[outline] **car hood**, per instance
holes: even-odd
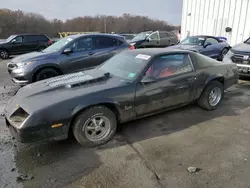
[[[175,49],[186,50],[195,50],[196,51],[200,49],[200,46],[194,45],[173,45],[175,46],[166,47],[169,48]]]
[[[250,44],[242,43],[236,45],[231,49],[234,51],[245,52],[249,53],[250,51]]]
[[[86,96],[91,94],[91,96],[98,91],[102,91],[106,90],[123,85],[124,83],[119,79],[115,77],[110,77],[109,75],[105,75],[105,72],[97,69],[93,69],[88,71],[75,73],[61,76],[37,82],[26,86],[20,89],[17,93],[12,99],[9,103],[14,103],[11,101],[15,100],[16,101],[14,106],[18,104],[22,107],[29,113],[36,111],[45,107],[78,97]],[[6,111],[12,111],[12,109],[8,109],[8,104],[7,106]]]
[[[13,58],[11,62],[14,63],[24,62],[31,61],[36,61],[48,58],[49,57],[54,56],[58,53],[54,52],[53,53],[37,52],[32,52],[30,53],[29,53],[17,56],[18,57]]]

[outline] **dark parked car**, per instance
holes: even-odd
[[[130,42],[130,44],[136,48],[157,48],[170,46],[175,45],[178,43],[178,39],[176,35],[174,33],[165,31],[145,31],[147,32],[142,32],[135,36]]]
[[[39,51],[44,49],[50,45],[52,44],[52,42],[46,35],[42,34],[21,34],[17,35],[12,35],[9,37],[4,41],[0,43],[0,58],[5,59],[6,59],[11,55],[17,55],[35,51]]]
[[[8,70],[13,80],[16,84],[23,85],[63,74],[75,72],[85,69],[89,69],[94,67],[100,64],[122,50],[129,49],[130,45],[125,41],[124,37],[118,35],[104,34],[89,34],[85,35],[72,35],[64,38],[54,43],[43,51],[30,53],[22,55],[12,59],[8,66]]]
[[[71,130],[80,144],[90,146],[94,146],[105,143],[112,138],[116,131],[118,124],[167,110],[183,106],[196,101],[200,107],[209,110],[213,110],[217,108],[223,97],[223,91],[238,82],[237,67],[235,64],[224,64],[203,55],[189,51],[178,51],[166,49],[141,49],[139,50],[127,50],[116,55],[95,69],[57,77],[37,82],[21,88],[6,106],[5,115],[7,125],[14,136],[18,141],[25,142],[30,142],[48,139],[66,139]]]
[[[216,37],[210,36],[198,35],[200,36],[192,36],[188,37],[182,41],[177,45],[171,47],[169,48],[177,49],[190,50],[210,57],[221,61],[230,48],[231,48],[229,44],[224,40],[220,40],[220,39]]]
[[[137,35],[135,34],[130,34],[122,33],[124,34],[119,34],[124,37],[125,37],[126,41],[129,42]]]
[[[243,76],[250,76],[250,38],[247,39],[247,40],[242,43],[236,45],[231,48],[230,50],[225,56],[223,60],[223,62],[228,63],[235,63],[238,67],[239,74]]]

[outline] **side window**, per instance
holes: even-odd
[[[87,38],[82,38],[80,39],[76,42],[74,51],[85,51],[92,50],[94,47],[94,45],[92,37],[85,37]]]
[[[108,48],[113,47],[118,45],[118,41],[116,39],[107,37],[96,37],[96,47],[97,49]]]
[[[36,37],[36,36],[31,35],[27,36],[29,35],[25,36],[24,37],[24,42],[34,42],[38,41]]]
[[[168,37],[167,35],[168,34],[164,32],[160,32],[159,35],[160,35],[160,39],[164,39]]]
[[[48,38],[46,36],[42,35],[33,36],[36,38],[36,41],[48,41]]]
[[[14,42],[19,43],[23,42],[23,36],[19,36],[15,38],[11,41],[16,41]]]
[[[193,70],[192,63],[190,58],[188,54],[176,54],[174,55],[164,55],[154,60],[154,61],[146,73],[146,76],[151,76],[157,78],[165,78],[170,76],[177,75],[185,73],[192,72]]]
[[[159,33],[155,32],[153,33],[148,37],[151,38],[153,40],[158,40],[158,34]]]
[[[167,32],[167,36],[170,37],[175,37],[175,34],[171,33],[172,32]]]
[[[212,38],[207,38],[204,45],[208,44],[206,43],[217,44],[218,42],[216,39]]]

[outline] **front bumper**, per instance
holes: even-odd
[[[250,76],[250,65],[241,64],[237,64],[238,70],[238,74],[242,76]]]
[[[11,134],[18,142],[25,143],[37,142],[49,140],[60,140],[67,139],[68,135],[64,130],[63,128],[57,128],[53,129],[47,125],[39,125],[34,127],[26,128],[18,128],[11,123],[11,121],[7,118],[5,118],[6,125],[9,130]]]
[[[32,82],[32,73],[28,71],[23,68],[14,68],[10,67],[9,63],[8,65],[8,71],[10,75],[12,80],[15,84],[23,86],[28,84]]]

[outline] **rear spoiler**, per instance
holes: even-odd
[[[216,37],[220,42],[227,42],[227,38],[225,37],[220,36]]]

